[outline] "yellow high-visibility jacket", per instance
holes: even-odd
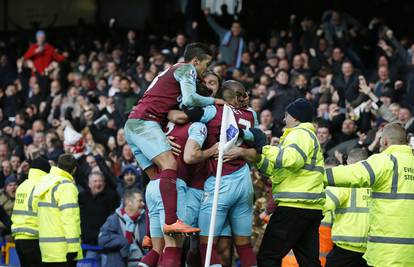
[[[77,253],[77,260],[82,259],[80,217],[78,201],[78,191],[74,183],[73,177],[67,172],[56,167],[52,167],[49,175],[45,176],[35,189],[34,195],[38,200],[39,243],[43,262],[66,262],[66,257],[67,253]]]
[[[29,170],[28,177],[22,184],[20,184],[16,191],[16,195],[11,219],[12,221],[12,234],[15,239],[38,239],[38,225],[37,212],[38,208],[37,199],[33,196],[35,187],[47,173],[39,169],[33,169],[33,168]]]
[[[366,160],[347,166],[339,166],[326,170],[326,178],[329,185],[335,186],[358,187],[371,187],[372,190],[370,202],[369,225],[367,247],[364,257],[370,266],[381,267],[414,266],[414,159],[412,148],[406,145],[392,145],[381,153],[373,155]]]
[[[324,160],[321,148],[316,136],[313,124],[309,123],[302,123],[297,126],[286,130],[281,138],[281,143],[277,146],[264,146],[260,162],[255,165],[262,173],[269,177],[272,182],[272,189],[273,197],[279,206],[284,206],[311,209],[322,210],[325,200],[325,196],[323,186],[324,172]]]
[[[332,231],[332,241],[338,246],[344,249],[356,252],[363,253],[366,251],[366,246],[369,222],[369,209],[368,205],[371,189],[369,188],[354,188],[332,187],[326,187],[326,196],[325,211],[333,211],[334,217]]]

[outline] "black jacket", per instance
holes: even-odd
[[[281,85],[276,83],[275,85],[270,88],[270,90],[274,90],[276,92],[275,96],[268,100],[265,97],[262,102],[263,109],[267,109],[271,110],[274,119],[276,123],[282,123],[287,105],[289,104],[301,96],[300,92],[295,88],[290,87],[287,85]]]
[[[98,237],[100,227],[104,224],[109,215],[113,213],[119,203],[119,201],[116,193],[109,189],[105,187],[104,191],[95,197],[91,193],[89,189],[82,192],[79,195],[80,216],[81,220],[82,242],[86,244],[96,245]]]

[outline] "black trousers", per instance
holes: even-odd
[[[27,239],[17,239],[19,240],[15,240],[16,251],[18,255],[20,262],[20,266],[23,267],[42,267],[41,252],[40,253],[39,240],[37,239],[33,240]]]
[[[77,263],[76,261],[73,261],[69,262],[53,263],[43,263],[43,266],[46,267],[76,267]]]
[[[275,210],[265,231],[261,245],[257,257],[258,267],[272,267],[281,266],[282,258],[293,248],[296,259],[300,267],[320,267],[319,254],[319,227],[322,217],[322,212],[319,210],[304,209],[278,206]]]
[[[363,253],[354,252],[349,250],[344,249],[337,246],[334,246],[334,247],[331,252],[327,255],[327,258],[326,267],[366,267],[368,266],[366,262],[363,258]]]

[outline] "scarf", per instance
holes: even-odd
[[[129,244],[132,244],[134,241],[134,234],[136,222],[139,217],[140,217],[141,213],[139,210],[135,215],[134,215],[131,217],[126,213],[124,208],[120,208],[119,214],[123,217],[122,218],[125,222],[125,227],[126,231],[125,232],[125,236]]]

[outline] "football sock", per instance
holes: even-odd
[[[168,247],[164,249],[162,264],[162,267],[179,267],[181,266],[181,262],[182,248],[176,247]]]
[[[251,244],[246,244],[244,245],[236,246],[237,253],[238,253],[241,264],[242,267],[246,267],[257,266],[256,257],[254,254]]]
[[[210,265],[219,264],[221,264],[221,261],[219,256],[216,250],[216,248],[214,244],[213,244],[211,256]],[[207,248],[207,244],[200,244],[200,250],[202,261],[202,266],[206,265],[205,264]]]
[[[167,169],[160,172],[158,176],[160,180],[160,186],[159,186],[165,212],[165,224],[174,224],[178,219],[176,214],[177,212],[177,191],[176,186],[177,174],[177,170]]]
[[[160,256],[155,250],[150,250],[141,260],[140,262],[145,264],[150,267],[156,267]]]

